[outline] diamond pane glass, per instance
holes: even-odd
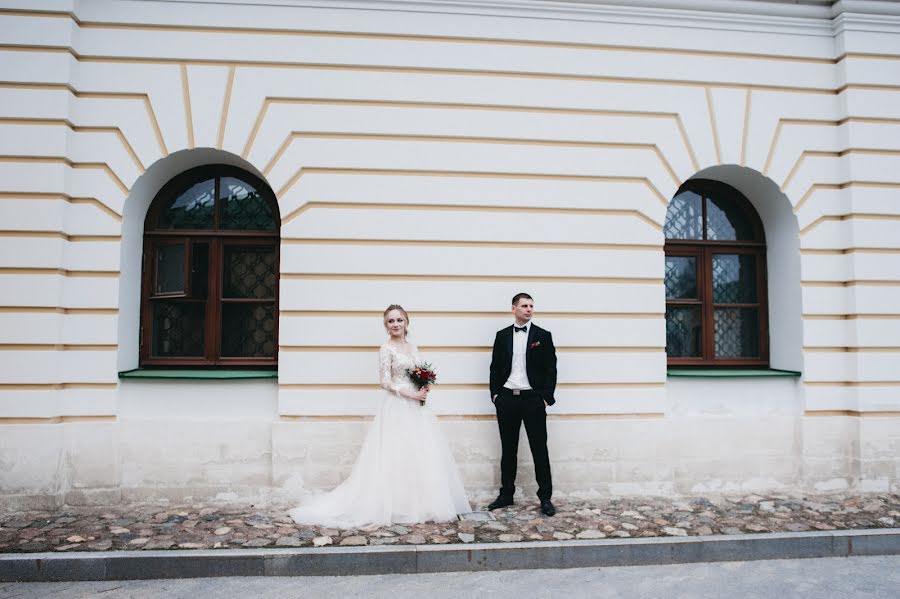
[[[672,199],[667,211],[664,233],[667,239],[703,239],[702,198],[697,194],[689,190],[679,194]]]
[[[728,198],[707,198],[707,240],[754,240],[753,226],[746,219],[744,213],[734,201]]]
[[[697,298],[696,258],[693,256],[667,256],[665,258],[665,283],[667,299]]]
[[[222,328],[222,355],[230,357],[273,357],[276,351],[275,332],[275,308],[274,303],[227,303],[223,305]]]
[[[729,303],[757,303],[756,257],[754,255],[738,254],[714,254],[712,258],[713,302],[718,304]]]
[[[668,357],[696,357],[701,355],[701,347],[700,343],[701,333],[700,311],[699,307],[666,307],[666,352]]]
[[[276,224],[270,206],[254,187],[245,182],[233,177],[223,177],[220,182],[220,228],[232,230],[261,230],[270,231],[275,230]]]
[[[162,245],[157,248],[156,290],[158,294],[183,292],[185,287],[184,264],[184,244],[176,245]]]
[[[157,225],[158,229],[180,229],[195,230],[212,229],[214,225],[215,183],[212,179],[195,184],[174,199],[160,214]]]
[[[265,299],[274,299],[277,282],[275,251],[272,247],[230,246],[225,248],[223,297],[230,298]]]
[[[727,308],[714,310],[714,349],[716,358],[759,357],[759,348],[758,311],[753,308]]]
[[[151,349],[152,355],[156,357],[183,357],[192,356],[199,357],[204,355],[204,329],[205,307],[203,303],[169,302],[153,302],[153,325]]]

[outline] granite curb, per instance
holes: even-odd
[[[98,581],[246,576],[331,576],[486,571],[525,569],[657,565],[687,563],[887,555],[900,555],[900,529],[865,529],[859,530],[700,536],[671,538],[642,538],[503,543],[476,543],[465,545],[432,545],[265,549],[122,551],[74,554],[42,553],[0,555],[0,582]]]

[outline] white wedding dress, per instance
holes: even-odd
[[[380,382],[385,391],[356,461],[348,478],[332,491],[314,498],[309,503],[287,512],[295,522],[341,528],[358,528],[402,523],[439,522],[455,519],[457,515],[471,510],[457,467],[436,417],[428,406],[400,396],[398,390],[413,387],[405,370],[418,362],[418,355],[413,345],[413,356],[401,353],[387,343],[380,348]]]

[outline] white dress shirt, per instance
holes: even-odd
[[[505,388],[515,390],[531,390],[532,388],[528,380],[526,368],[526,349],[531,323],[529,322],[524,325],[527,329],[524,331],[513,331],[513,353],[510,376],[504,386]]]

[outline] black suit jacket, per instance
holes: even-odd
[[[555,403],[554,394],[557,380],[556,355],[551,333],[531,323],[529,327],[526,349],[526,371],[530,385],[549,406]],[[513,354],[513,326],[512,325],[497,332],[494,343],[490,368],[490,387],[491,399],[498,394],[510,376]]]

